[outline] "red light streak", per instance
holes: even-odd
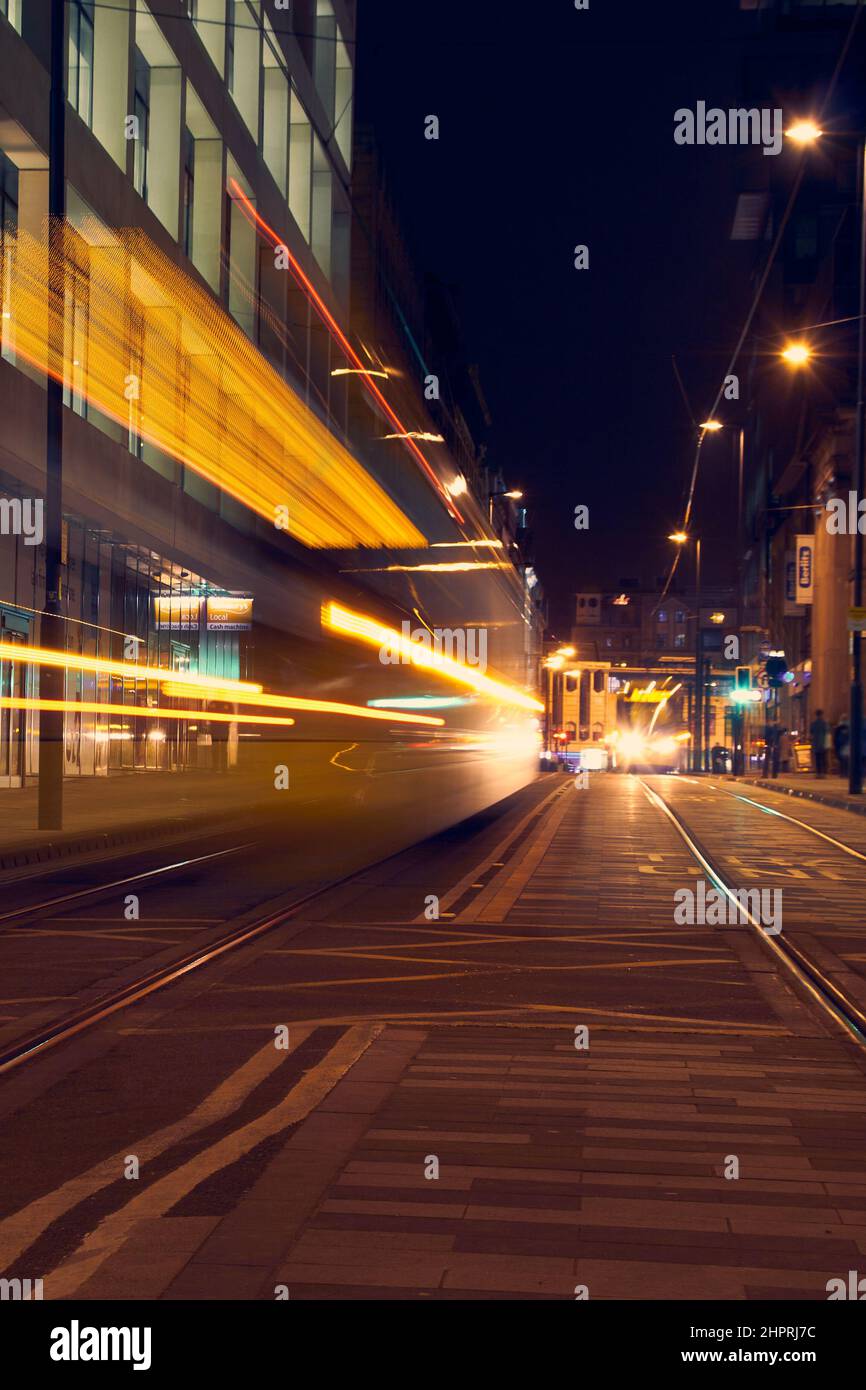
[[[355,367],[361,370],[363,384],[401,435],[407,436],[404,442],[438,492],[450,515],[463,525],[465,519],[454,506],[449,495],[415,441],[408,437],[409,432],[372,379],[366,373],[362,360],[355,351],[319,294],[286,244],[264,220],[233,177],[229,182],[231,192],[252,225],[256,226],[270,239],[275,250],[279,248],[285,251],[293,274],[314,305],[342,350]]]

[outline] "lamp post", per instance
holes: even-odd
[[[488,493],[489,515],[489,520],[491,527],[493,524],[493,517],[494,509],[493,504],[495,499],[500,498],[507,498],[513,500],[522,500],[524,493],[519,490],[505,490]]]
[[[47,380],[45,520],[46,566],[44,611],[40,625],[41,646],[62,651],[65,641],[62,606],[62,462],[64,354],[64,295],[66,63],[65,27],[66,7],[63,0],[51,0],[50,25],[49,195],[48,298],[48,369]],[[63,751],[64,715],[61,708],[41,709],[39,719],[38,829],[57,830],[63,827]],[[45,666],[39,674],[39,697],[61,704],[65,694],[65,676],[62,666]]]
[[[866,136],[858,139],[858,200],[860,217],[859,272],[859,309],[857,365],[857,391],[854,446],[856,475],[856,496],[859,503],[866,491],[866,463],[864,455],[864,400],[866,393],[866,243]],[[850,697],[850,717],[849,792],[858,796],[863,790],[863,696],[862,673],[862,632],[855,628],[852,635],[852,655]],[[862,607],[864,590],[863,577],[864,546],[859,524],[855,532],[854,557],[854,607]],[[812,145],[824,134],[815,121],[805,120],[796,123],[786,133],[796,144]],[[784,354],[790,363],[792,357]]]
[[[693,735],[692,740],[692,771],[701,772],[703,745],[703,656],[701,640],[700,606],[701,602],[701,538],[695,537],[695,668],[692,716]],[[687,544],[689,537],[688,533],[680,531],[670,535],[668,539],[680,546]]]
[[[861,222],[860,234],[858,356],[857,397],[855,423],[856,484],[858,504],[866,489],[864,474],[864,391],[866,387],[866,277],[866,139],[860,148],[860,200]],[[852,675],[850,697],[850,726],[849,793],[861,795],[863,788],[862,756],[863,744],[862,631],[855,627],[852,644]],[[858,521],[855,536],[854,587],[854,607],[863,607],[863,536]]]

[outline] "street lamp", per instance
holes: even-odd
[[[516,501],[522,499],[524,495],[520,490],[513,489],[509,490],[492,492],[488,494],[489,512],[489,519],[491,526],[493,523],[493,504],[495,499],[500,498],[505,498]]]
[[[789,366],[796,369],[807,364],[813,355],[813,349],[806,343],[802,341],[789,343],[782,351],[780,355]]]
[[[695,541],[695,668],[693,706],[692,769],[696,774],[701,771],[703,756],[703,655],[701,643],[700,607],[701,603],[701,538],[696,536]],[[671,534],[668,539],[680,546],[686,545],[690,538],[687,532],[680,531]]]
[[[66,13],[63,0],[50,0],[50,80],[48,204],[48,274],[49,286],[48,331],[49,371],[46,378],[45,601],[40,626],[40,644],[57,651],[65,647],[62,526],[63,510],[64,320],[64,274],[66,199]],[[39,677],[39,696],[53,705],[39,712],[38,829],[59,830],[63,825],[64,719],[65,676],[61,667],[48,667]]]
[[[713,418],[712,418],[700,424],[700,427],[703,431],[711,433],[717,432],[723,428],[723,423]]]
[[[864,456],[864,395],[866,391],[866,286],[866,139],[861,135],[858,142],[860,225],[858,357],[857,388],[854,449],[856,462],[856,496],[861,500],[866,490],[866,460]],[[859,795],[863,790],[863,698],[862,675],[862,631],[855,629],[852,635],[852,663],[850,693],[850,728],[849,793]],[[854,608],[863,607],[863,564],[864,556],[863,535],[858,527],[855,533],[854,580]],[[814,144],[824,133],[812,119],[804,119],[795,123],[787,133],[788,138],[801,145]]]
[[[804,119],[795,122],[784,134],[796,144],[805,145],[812,144],[824,133],[814,120]]]

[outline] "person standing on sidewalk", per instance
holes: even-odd
[[[848,721],[844,713],[833,731],[833,746],[840,774],[847,777],[850,746],[850,731]]]
[[[823,709],[818,709],[810,727],[810,738],[812,751],[813,767],[816,777],[821,778],[826,776],[827,762],[827,747],[830,735],[829,726],[824,718]]]

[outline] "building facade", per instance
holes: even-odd
[[[165,693],[164,671],[311,693],[322,678],[322,591],[368,609],[376,593],[407,605],[426,624],[453,625],[466,590],[444,589],[429,563],[432,546],[493,544],[485,507],[450,452],[417,441],[416,393],[379,387],[351,321],[355,11],[348,0],[167,0],[152,9],[142,0],[72,0],[64,6],[66,67],[65,219],[57,242],[62,290],[56,294],[49,225],[49,3],[45,0],[2,0],[0,18],[0,785],[19,786],[38,771],[38,664],[17,659],[17,647],[39,652],[46,599],[45,545],[38,524],[46,493],[46,380],[63,379],[62,607],[65,627],[65,769],[72,776],[213,766],[220,724],[229,723],[229,762],[244,735],[225,713],[195,719],[182,695]],[[526,683],[526,626],[536,622],[520,570],[507,553],[476,611],[491,629],[491,666]],[[401,571],[417,571],[414,589],[391,581]],[[160,709],[177,710],[176,719],[151,718],[161,688]],[[495,645],[497,621],[509,640]]]

